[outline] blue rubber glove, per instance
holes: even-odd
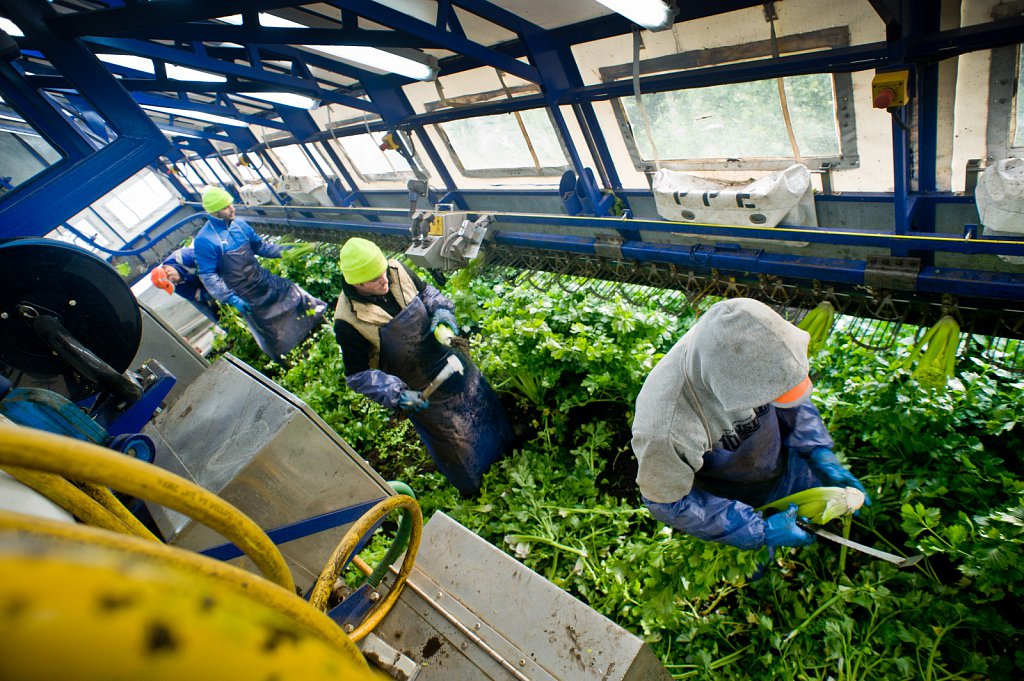
[[[854,487],[865,494],[864,506],[871,506],[871,501],[862,483],[845,468],[838,460],[835,455],[830,449],[823,447],[813,449],[807,459],[813,472],[828,486],[843,487]]]
[[[227,303],[244,315],[251,313],[251,306],[236,294],[231,294],[227,300]]]
[[[422,397],[422,392],[408,389],[402,391],[399,397],[398,404],[404,411],[410,414],[414,414],[428,407],[430,403]]]
[[[443,325],[448,326],[451,330],[457,334],[459,330],[457,322],[452,312],[444,308],[439,308],[431,314],[430,323],[430,331],[434,332],[439,325]]]
[[[787,510],[773,515],[765,520],[764,542],[766,546],[773,548],[780,546],[802,546],[816,542],[814,535],[804,531],[796,524],[798,508],[797,504],[790,504]]]

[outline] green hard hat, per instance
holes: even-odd
[[[215,213],[233,204],[234,200],[230,193],[220,187],[214,186],[210,186],[205,189],[202,195],[202,204],[205,211],[210,214]]]
[[[339,263],[345,281],[352,285],[362,284],[378,278],[387,269],[387,260],[377,245],[368,240],[354,237],[346,241],[340,252]]]

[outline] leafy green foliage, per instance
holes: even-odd
[[[633,403],[647,373],[693,321],[692,314],[668,316],[657,306],[606,294],[579,280],[564,280],[561,287],[541,289],[492,274],[469,271],[450,278],[447,293],[454,299],[464,334],[471,335],[474,359],[501,394],[520,434],[516,449],[490,469],[478,498],[463,500],[432,467],[408,422],[345,388],[343,365],[329,327],[289,357],[290,368],[254,363],[308,403],[385,477],[402,479],[416,488],[426,518],[438,508],[622,626],[644,637],[676,679],[1017,679],[1024,673],[1021,641],[1024,499],[1020,454],[1024,440],[1024,381],[991,365],[976,351],[961,359],[946,391],[924,389],[904,365],[915,338],[907,338],[889,353],[872,352],[852,342],[840,317],[823,351],[811,359],[816,401],[837,444],[837,452],[867,487],[873,502],[842,528],[854,540],[904,554],[923,553],[927,558],[906,571],[826,542],[769,556],[694,540],[654,521],[640,503],[629,442]],[[341,283],[328,248],[303,255],[304,269],[285,263],[289,276],[326,301],[333,299]],[[244,331],[229,322],[229,346],[246,351]]]

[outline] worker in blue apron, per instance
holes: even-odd
[[[656,519],[697,538],[749,550],[806,545],[815,538],[798,525],[797,506],[767,517],[755,509],[800,491],[821,486],[852,487],[865,492],[863,484],[837,458],[832,440],[816,407],[809,400],[812,391],[806,350],[810,336],[759,301],[740,298],[715,303],[653,368],[637,397],[631,444],[638,460],[637,482],[645,505]]]
[[[236,219],[232,196],[220,187],[208,187],[201,196],[204,209],[210,216],[193,241],[199,276],[206,290],[220,302],[235,307],[241,314],[261,350],[274,359],[279,360],[293,349],[321,324],[326,303],[312,296],[295,284],[268,271],[259,264],[257,257],[279,258],[284,250],[282,246],[264,242],[244,220]]]
[[[511,425],[497,396],[468,356],[445,343],[445,329],[458,333],[452,302],[398,261],[386,259],[378,247],[367,239],[349,238],[339,254],[344,281],[335,312],[334,332],[342,350],[347,386],[388,408],[402,408],[410,419],[441,473],[466,497],[478,494],[485,471],[511,447],[513,436]],[[445,368],[455,365],[461,368],[439,383],[435,381]],[[426,397],[423,391],[433,383],[436,387],[433,393]]]
[[[194,250],[192,247],[183,247],[174,251],[159,265],[151,271],[151,280],[154,286],[171,294],[176,294],[186,299],[202,314],[215,324],[219,322],[219,310],[215,300],[203,286],[198,274]]]

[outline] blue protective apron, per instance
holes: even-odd
[[[694,485],[716,496],[738,500],[756,508],[799,491],[822,485],[803,457],[783,445],[778,419],[774,407],[766,405],[767,409],[759,409],[754,422],[739,426],[731,436],[735,441],[729,442],[733,449],[715,448],[704,455],[702,468],[696,473]]]
[[[465,496],[475,496],[479,491],[484,472],[507,451],[513,440],[511,424],[497,396],[468,356],[441,345],[429,330],[429,314],[420,297],[415,299],[380,329],[380,369],[402,379],[411,389],[423,390],[444,367],[449,356],[455,353],[462,362],[465,373],[452,375],[428,399],[429,407],[409,417],[441,473]]]
[[[295,284],[268,271],[259,264],[248,241],[234,250],[222,252],[218,271],[227,286],[252,307],[251,313],[244,316],[257,343],[263,352],[275,359],[287,354],[311,333],[321,322],[326,303],[313,297]]]

